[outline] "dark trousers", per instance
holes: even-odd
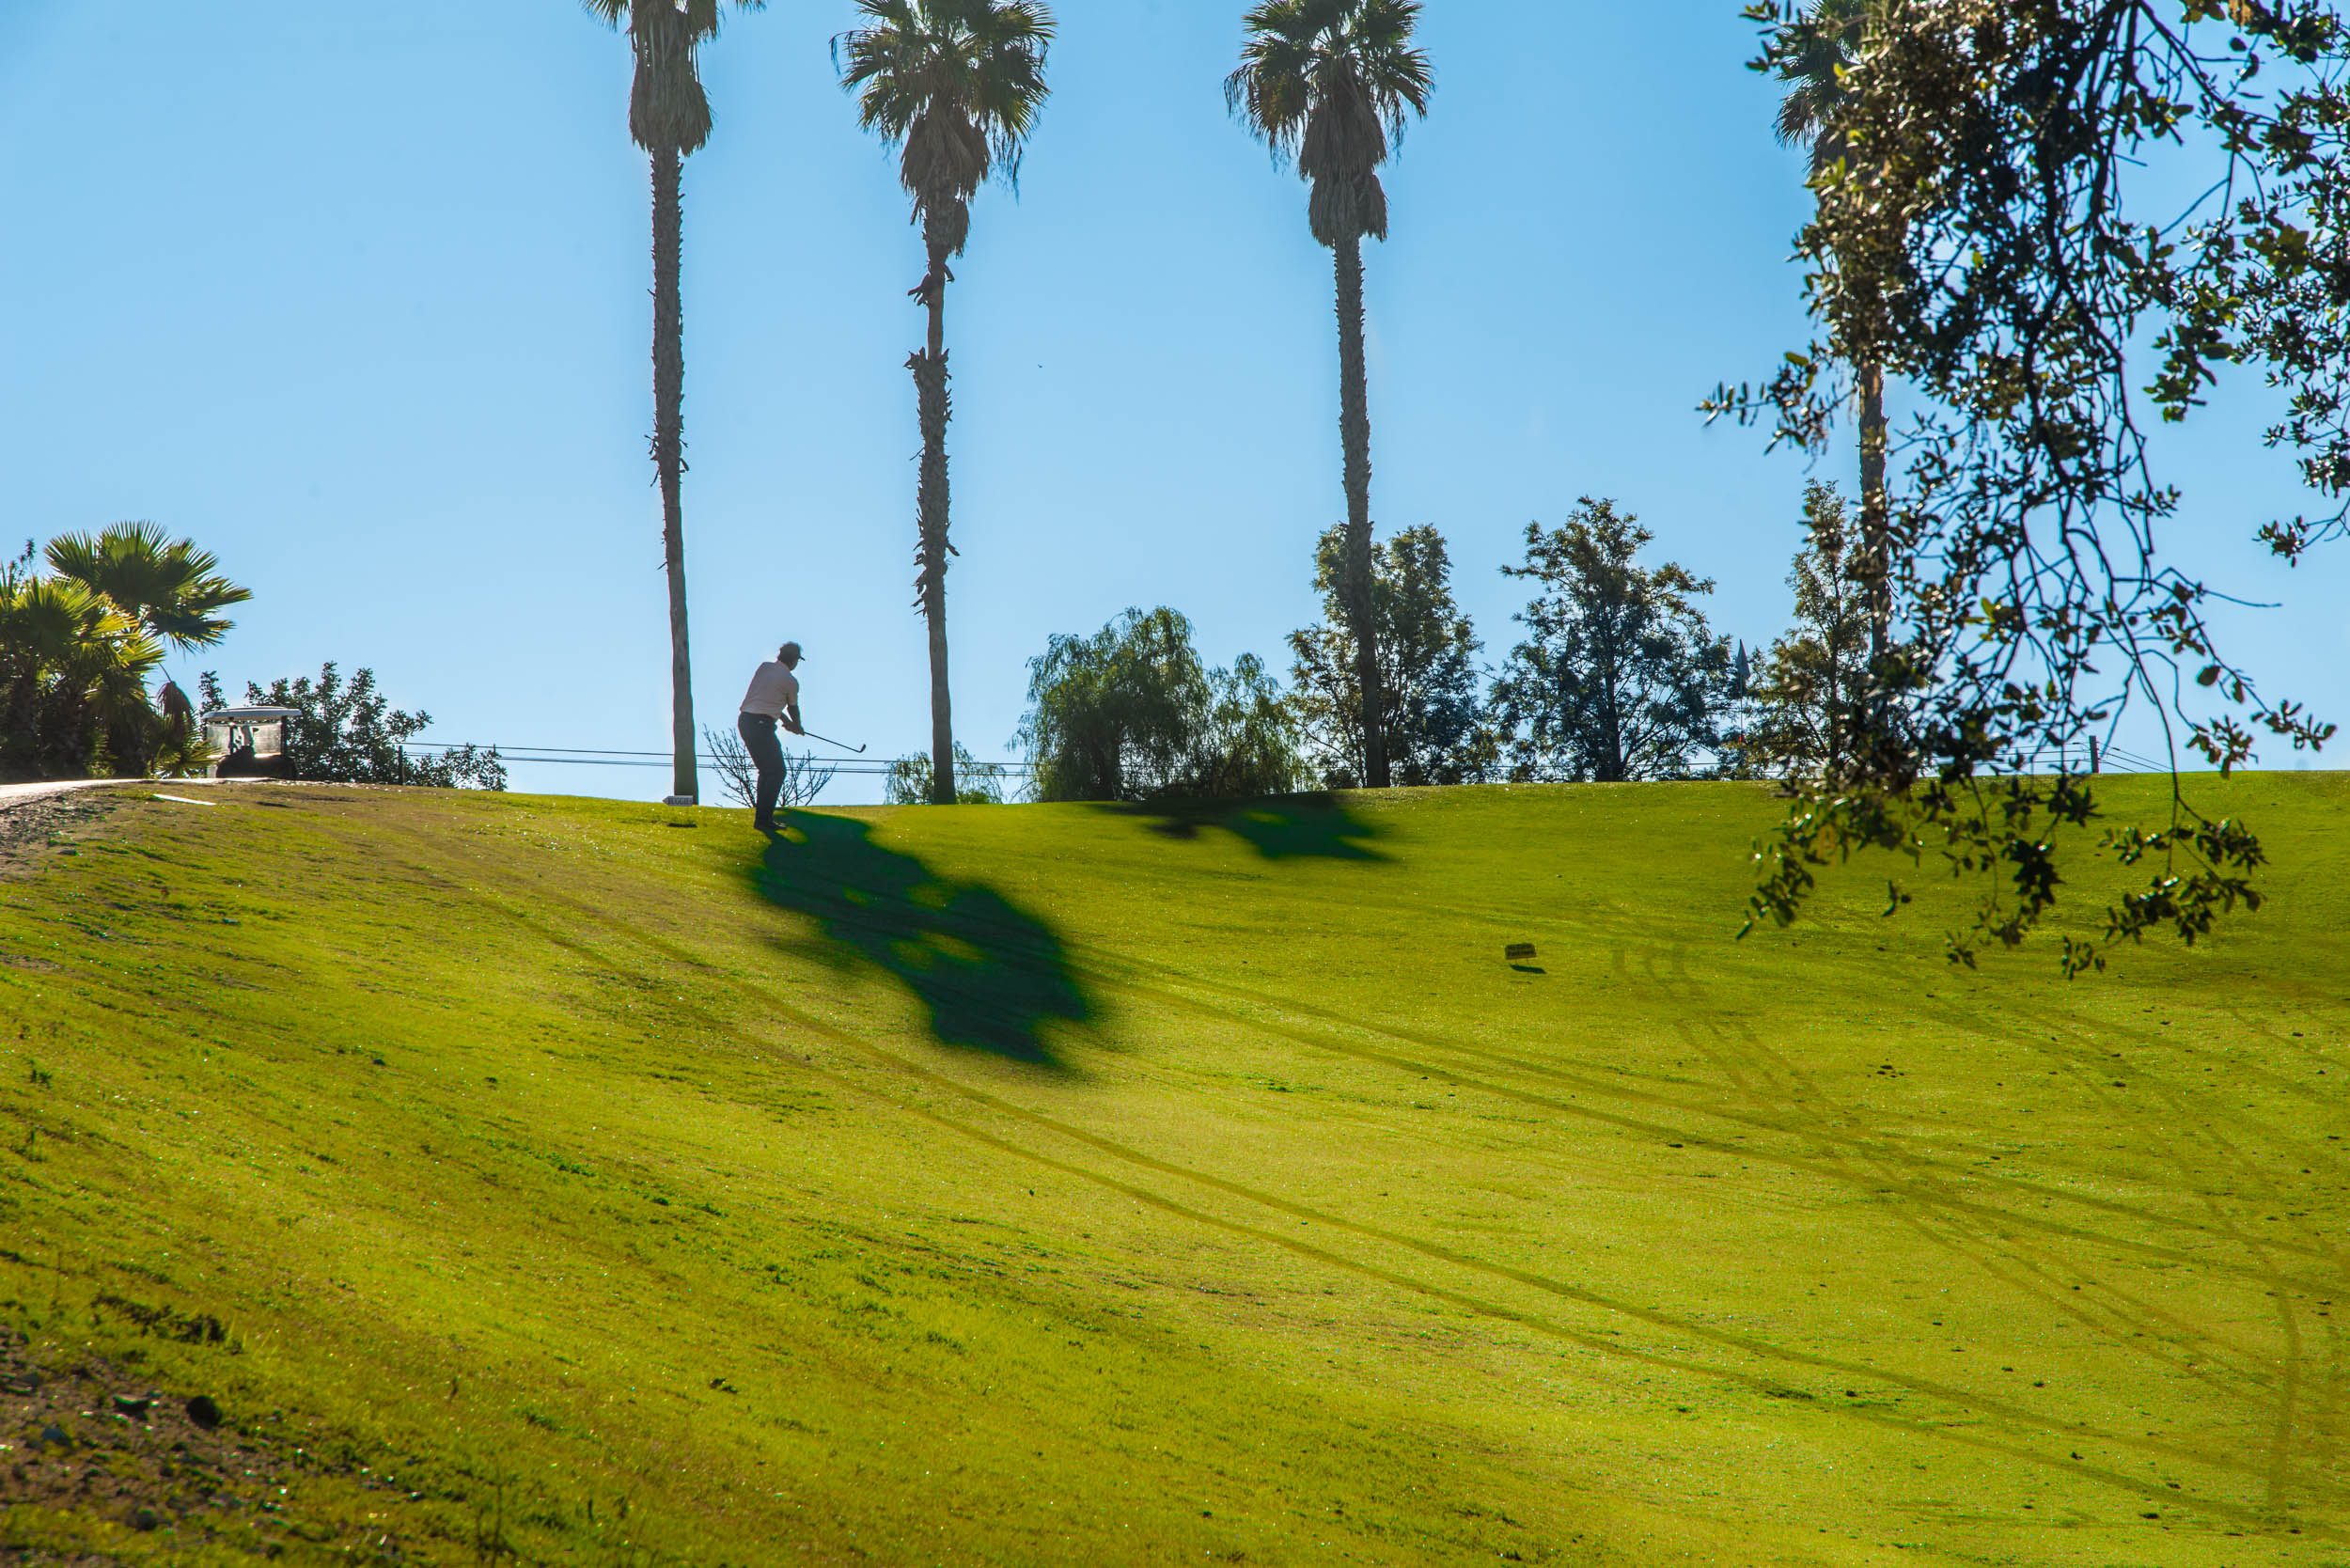
[[[777,720],[771,716],[745,713],[739,716],[738,729],[758,772],[755,823],[761,824],[772,823],[787,768],[778,738]]]

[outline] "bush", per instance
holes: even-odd
[[[1287,792],[1297,788],[1302,772],[1292,717],[1278,686],[1253,655],[1242,655],[1229,671],[1204,667],[1192,645],[1190,622],[1164,606],[1147,614],[1133,608],[1093,635],[1055,635],[1045,653],[1031,661],[1030,707],[1016,739],[1030,750],[1036,797],[1044,800],[1141,800],[1173,798],[1241,798]]]
[[[978,762],[959,742],[954,746],[958,805],[1004,804],[1007,770],[999,764]],[[918,753],[895,760],[887,776],[885,801],[892,805],[929,805],[934,777],[931,756]]]
[[[757,808],[757,766],[737,731],[705,726],[702,732],[707,752],[727,793],[742,808]],[[779,808],[799,808],[812,804],[836,775],[836,769],[819,764],[811,753],[783,752],[785,770],[777,804]]]
[[[0,779],[70,778],[111,775],[143,776],[201,763],[205,754],[190,728],[155,711],[145,684],[162,665],[165,643],[184,651],[215,642],[231,625],[219,612],[250,595],[217,573],[213,557],[151,524],[118,524],[96,535],[63,535],[46,548],[46,572],[36,567],[42,555],[30,540],[20,556],[0,565]]]

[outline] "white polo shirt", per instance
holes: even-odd
[[[788,707],[796,705],[800,687],[794,674],[780,662],[772,661],[760,665],[739,709],[743,714],[758,714],[778,719],[782,718]]]

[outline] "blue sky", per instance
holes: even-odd
[[[257,596],[222,649],[172,665],[247,680],[367,665],[444,740],[655,749],[667,735],[666,621],[650,462],[647,170],[626,136],[627,47],[569,0],[415,0],[392,8],[248,0],[232,26],[201,7],[132,0],[112,6],[0,6],[0,173],[12,234],[0,260],[0,408],[18,538],[151,517],[211,546]],[[1732,1],[1435,0],[1424,24],[1438,92],[1388,178],[1394,235],[1369,254],[1375,515],[1384,528],[1434,523],[1450,541],[1459,594],[1498,663],[1520,594],[1498,575],[1529,521],[1559,522],[1582,494],[1614,496],[1657,532],[1656,551],[1718,580],[1715,623],[1753,642],[1782,628],[1805,463],[1691,412],[1716,381],[1764,370],[1803,329],[1788,243],[1806,205],[1797,159],[1769,138],[1772,86],[1743,69],[1752,39]],[[1304,191],[1229,120],[1219,88],[1238,47],[1238,0],[1061,0],[1054,84],[1018,192],[985,192],[949,303],[957,561],[949,600],[958,731],[979,756],[1000,758],[1025,704],[1026,663],[1054,632],[1090,631],[1128,605],[1174,605],[1216,663],[1251,651],[1280,666],[1284,634],[1312,619],[1311,541],[1340,510],[1329,261],[1305,232]],[[808,722],[891,755],[927,744],[927,664],[911,596],[914,306],[920,257],[887,152],[857,131],[826,46],[854,17],[848,0],[782,0],[733,19],[704,57],[718,131],[686,168],[687,541],[700,715],[728,723],[751,666],[788,635],[806,643]],[[2170,455],[2189,496],[2170,557],[2281,609],[2232,619],[2254,671],[2340,717],[2350,710],[2350,565],[2342,555],[2287,573],[2246,541],[2261,517],[2296,505],[2286,465],[2258,447],[2258,388],[2232,387]],[[527,767],[516,787],[657,796],[665,772]]]

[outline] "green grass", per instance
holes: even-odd
[[[1075,807],[811,815],[764,857],[741,814],[416,792],[252,789],[195,808],[128,793],[0,887],[0,1327],[24,1333],[23,1360],[216,1396],[252,1462],[287,1488],[270,1512],[207,1505],[140,1534],[108,1488],[39,1500],[0,1426],[0,1559],[239,1562],[272,1545],[284,1560],[1000,1563],[1307,1562],[2350,1564],[2343,1320],[2350,1319],[2350,777],[2302,774],[2201,786],[2267,833],[2274,902],[2204,946],[2123,951],[2108,976],[2064,983],[2045,946],[1961,972],[1942,961],[1935,899],[1885,921],[1881,867],[1839,874],[1806,924],[1734,943],[1748,844],[1779,808],[1742,785],[1455,790],[1177,819]],[[208,1314],[225,1342],[184,1344],[167,1330]]]

